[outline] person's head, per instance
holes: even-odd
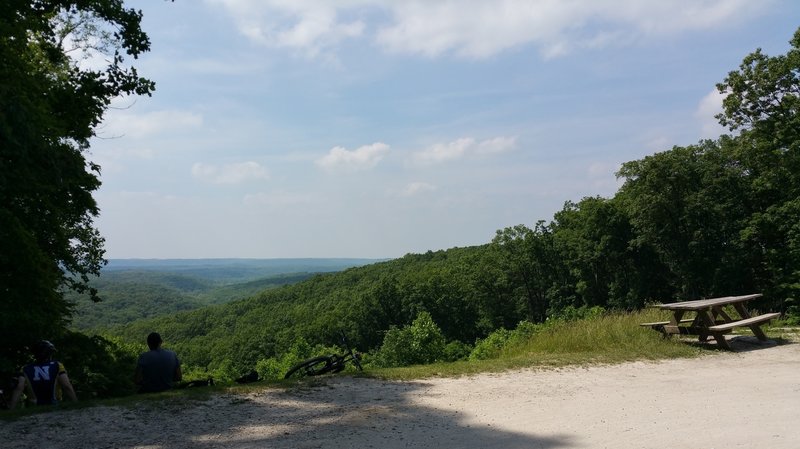
[[[162,343],[162,339],[159,333],[155,332],[153,332],[148,335],[147,339],[147,343],[150,349],[153,350],[158,349]]]
[[[56,350],[55,346],[50,341],[46,340],[40,340],[34,347],[34,355],[37,361],[46,361],[51,359]]]

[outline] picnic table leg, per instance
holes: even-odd
[[[751,330],[754,334],[760,341],[764,341],[768,340],[767,336],[760,328],[761,324],[756,324],[749,326]],[[746,319],[751,317],[747,309],[743,303],[735,303],[734,306],[740,315],[742,319]]]
[[[662,326],[659,330],[662,334],[662,338],[671,338],[673,333],[680,333],[680,329],[679,325],[685,312],[681,310],[675,310],[668,326],[675,331],[668,330],[666,326]]]
[[[702,330],[700,332],[700,341],[706,341],[710,333],[706,329],[711,326],[715,325],[715,324],[711,310],[698,310],[698,317],[702,323]],[[728,350],[730,350],[730,348],[723,333],[712,333],[712,334],[717,343],[718,347]]]
[[[669,324],[676,326],[678,326],[685,312],[686,311],[680,310],[676,310],[673,314],[672,322]]]
[[[734,321],[722,308],[723,307],[716,306],[712,308],[712,319],[716,324],[716,318],[717,316],[721,316],[725,323],[728,323]]]
[[[690,328],[696,330],[698,337],[698,341],[703,342],[707,341],[709,334],[702,330],[708,327],[708,313],[701,310],[697,312],[693,322],[691,323]],[[711,320],[713,322],[713,314]]]

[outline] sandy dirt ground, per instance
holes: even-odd
[[[139,448],[144,449],[189,448],[659,448],[800,448],[800,344],[757,346],[743,339],[734,346],[735,351],[689,359],[543,370],[525,370],[496,374],[402,382],[340,377],[317,380],[312,385],[290,390],[270,389],[241,394],[224,394],[201,400],[149,401],[126,407],[99,406],[31,415],[14,421],[0,421],[0,448]]]

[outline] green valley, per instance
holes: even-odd
[[[369,259],[214,259],[182,260],[131,260],[113,259],[103,270],[101,276],[91,279],[90,286],[97,290],[101,302],[92,302],[88,296],[70,292],[65,297],[75,306],[72,325],[77,330],[97,330],[134,321],[246,298],[268,289],[299,282],[318,273],[337,271],[347,268],[374,262]]]

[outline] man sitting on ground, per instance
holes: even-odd
[[[182,377],[180,362],[175,352],[161,348],[162,340],[160,334],[153,332],[148,335],[147,340],[150,351],[141,354],[138,360],[135,376],[135,382],[139,387],[139,393],[148,393],[165,391],[173,388],[173,382],[181,381]]]

